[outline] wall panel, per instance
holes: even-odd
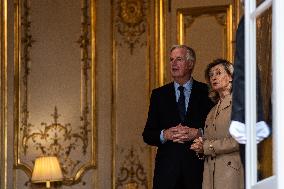
[[[15,4],[15,44],[14,87],[15,91],[14,114],[15,145],[14,146],[16,186],[21,188],[32,186],[30,179],[35,158],[41,156],[56,155],[59,159],[64,176],[63,185],[71,185],[81,182],[74,187],[82,188],[90,188],[93,184],[93,177],[82,177],[90,169],[95,168],[96,158],[96,134],[95,111],[96,100],[95,91],[95,19],[94,13],[95,0],[64,0],[42,1],[24,0],[17,0]],[[26,172],[25,177],[20,171]]]
[[[112,70],[113,76],[112,94],[113,98],[112,110],[113,160],[113,188],[148,188],[149,148],[144,144],[141,136],[144,126],[146,118],[149,94],[149,81],[150,77],[149,72],[150,62],[149,51],[150,47],[149,40],[149,16],[150,1],[142,0],[135,1],[133,0],[121,0],[119,1],[113,1],[113,66]]]

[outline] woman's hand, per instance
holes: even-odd
[[[198,153],[203,153],[203,141],[202,137],[198,137],[200,138],[196,138],[193,142],[193,143],[190,148],[192,150],[193,150]]]

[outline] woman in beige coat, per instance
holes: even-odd
[[[200,158],[203,154],[204,160],[204,168],[202,189],[243,189],[243,170],[239,154],[239,145],[232,137],[229,133],[230,120],[232,100],[231,91],[232,87],[231,85],[232,81],[233,67],[231,63],[223,59],[217,59],[208,65],[205,74],[206,79],[211,89],[210,96],[212,100],[216,102],[216,104],[209,113],[206,120],[204,130],[204,136],[195,140],[191,147],[195,151]]]

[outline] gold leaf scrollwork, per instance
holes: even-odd
[[[116,189],[126,188],[127,189],[138,189],[140,185],[141,187],[146,189],[148,188],[147,183],[147,176],[142,163],[140,161],[138,154],[135,149],[132,146],[128,151],[124,158],[124,161],[122,165],[119,170],[119,173],[116,184]]]
[[[122,0],[120,3],[120,6],[121,10],[119,15],[123,22],[127,24],[127,25],[134,26],[142,22],[143,20],[143,2],[141,1],[126,0]]]
[[[45,123],[41,123],[42,127],[36,132],[32,132],[24,136],[23,137],[23,148],[25,153],[29,149],[34,152],[40,155],[53,155],[59,158],[64,176],[67,178],[70,176],[81,162],[79,159],[75,159],[71,157],[72,152],[77,150],[81,146],[83,153],[86,145],[84,140],[87,136],[80,135],[72,130],[71,124],[68,123],[64,125],[58,122],[59,115],[56,106],[53,114],[52,114],[54,121],[50,124]]]
[[[117,29],[119,34],[123,36],[123,39],[130,49],[130,53],[133,54],[133,50],[136,44],[140,43],[140,39],[139,38],[146,30],[145,21],[146,23],[145,12],[145,6],[143,0],[121,0],[119,1],[118,2],[118,20],[117,18],[116,23]],[[141,43],[142,47],[143,43]]]

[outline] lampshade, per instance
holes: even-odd
[[[44,157],[40,157],[35,160],[35,163],[33,171],[31,180],[33,183],[37,183],[46,182],[46,187],[49,188],[50,186],[50,182],[58,181],[62,181],[63,179],[63,177],[59,162],[56,156],[46,156]]]

